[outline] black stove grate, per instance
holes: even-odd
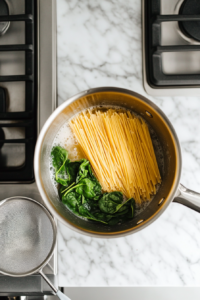
[[[0,22],[11,21],[25,21],[25,44],[21,45],[0,45],[0,51],[21,51],[25,52],[25,75],[20,75],[0,76],[0,103],[1,101],[0,110],[0,182],[33,182],[34,180],[33,160],[34,156],[34,151],[37,134],[37,58],[37,47],[36,43],[37,29],[36,10],[37,8],[35,0],[25,0],[25,14],[19,15],[10,15],[0,16]],[[6,112],[5,106],[5,98],[4,91],[1,87],[1,82],[16,82],[19,81],[25,82],[25,112]],[[24,156],[25,158],[21,166],[8,166],[2,153],[2,148],[5,143],[8,147],[10,146],[15,147],[17,153],[17,145],[24,145]],[[23,128],[25,137],[21,138],[4,139],[4,136],[2,128],[17,128]]]
[[[145,46],[146,68],[146,72],[147,80],[150,86],[154,88],[164,88],[168,87],[172,88],[183,87],[200,87],[200,74],[193,74],[167,75],[163,73],[162,66],[162,54],[165,52],[172,52],[195,51],[200,51],[200,45],[187,45],[165,46],[161,46],[161,22],[170,22],[175,21],[179,22],[200,21],[200,15],[161,15],[161,5],[160,0],[144,0],[145,2],[144,8],[145,12],[144,16],[145,28]]]

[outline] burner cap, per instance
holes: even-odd
[[[198,41],[200,41],[200,21],[189,21],[187,22],[179,22],[180,29],[181,29],[183,33],[192,38]],[[185,0],[182,5],[179,12],[182,15],[200,15],[200,1],[198,0]]]
[[[200,41],[200,21],[191,21],[187,22],[179,22],[180,29],[181,29],[183,33],[191,38],[196,39],[194,40]],[[200,1],[198,0],[185,0],[182,5],[179,12],[182,15],[200,15]]]
[[[9,8],[7,2],[4,0],[0,0],[0,16],[10,15],[9,14]],[[9,28],[10,22],[0,22],[0,35],[4,34],[7,30]]]

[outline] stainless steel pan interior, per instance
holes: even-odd
[[[170,122],[165,115],[154,103],[142,96],[134,92],[119,88],[111,88],[107,87],[93,89],[83,92],[69,99],[56,109],[47,121],[42,130],[39,136],[36,147],[34,164],[36,181],[42,197],[47,207],[56,218],[71,228],[79,232],[89,235],[106,238],[123,236],[137,231],[147,226],[159,217],[175,197],[175,201],[188,206],[199,211],[198,203],[194,202],[200,197],[197,193],[191,191],[187,192],[186,188],[179,184],[181,172],[181,152],[179,142],[175,131]],[[54,138],[63,124],[76,114],[87,108],[100,105],[120,106],[135,112],[143,117],[155,132],[162,146],[164,158],[164,170],[162,173],[162,183],[159,190],[147,208],[132,220],[124,224],[110,227],[85,220],[79,218],[69,211],[66,207],[59,199],[58,194],[52,185],[50,169],[50,154]]]

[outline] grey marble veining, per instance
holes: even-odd
[[[71,96],[86,89],[101,86],[112,86],[128,88],[146,96],[158,105],[169,118],[176,130],[181,143],[183,159],[182,183],[188,187],[200,192],[200,99],[194,95],[190,97],[165,97],[153,98],[145,94],[142,83],[141,20],[141,0],[57,0],[58,4],[57,14],[58,22],[58,100],[60,104]],[[58,262],[59,286],[198,286],[200,282],[200,215],[178,204],[172,203],[164,214],[155,222],[146,229],[138,233],[124,238],[107,240],[92,238],[78,234],[59,223],[58,240],[58,247],[59,253]]]

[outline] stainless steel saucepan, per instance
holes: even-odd
[[[34,164],[36,182],[42,197],[47,207],[56,218],[72,229],[84,234],[97,237],[107,238],[124,236],[138,231],[146,227],[158,218],[165,210],[171,202],[177,202],[195,210],[200,212],[200,194],[194,192],[186,188],[180,184],[181,168],[181,151],[178,139],[175,130],[166,116],[154,103],[142,96],[132,91],[119,88],[105,87],[88,90],[80,93],[69,99],[56,109],[46,122],[39,136],[36,146]],[[133,219],[123,224],[110,227],[79,218],[69,211],[63,203],[59,199],[59,197],[52,184],[50,169],[50,154],[54,138],[63,124],[76,114],[87,108],[100,105],[112,105],[124,107],[135,112],[143,117],[156,133],[162,147],[164,156],[164,170],[162,176],[162,183],[157,193],[147,208]]]

